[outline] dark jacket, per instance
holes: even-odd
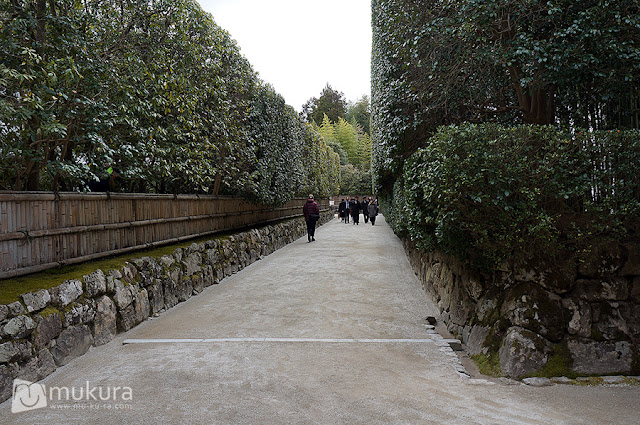
[[[303,213],[306,221],[310,221],[310,215],[314,215],[318,216],[319,214],[319,208],[317,203],[312,199],[308,199],[306,203],[303,208]]]
[[[364,216],[368,216],[369,215],[368,204],[369,206],[369,201],[364,201],[360,203],[360,206]]]
[[[353,200],[355,201],[350,201],[349,205],[350,211],[352,216],[358,215],[360,211],[360,203],[361,202]]]
[[[343,201],[339,204],[339,206],[338,210],[340,217],[344,217],[344,213],[346,209],[346,203],[347,202]]]
[[[376,217],[378,214],[378,206],[374,203],[376,202],[373,202],[368,205],[369,216],[372,217]]]

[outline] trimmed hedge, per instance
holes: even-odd
[[[586,254],[594,243],[609,239],[622,240],[637,237],[640,226],[640,131],[571,132],[548,126],[518,126],[509,128],[494,124],[473,125],[465,124],[459,126],[441,127],[428,143],[405,162],[402,177],[396,181],[390,215],[391,223],[397,233],[410,236],[423,251],[438,249],[469,263],[472,268],[485,271],[498,268],[508,259],[515,262],[527,261],[533,258],[548,260]]]
[[[96,2],[65,0],[53,2],[19,0],[0,2],[0,190],[101,191],[238,195],[269,205],[280,205],[297,195],[307,195],[311,189],[318,198],[335,194],[339,187],[340,173],[337,156],[271,86],[261,80],[234,41],[195,0],[107,0]]]

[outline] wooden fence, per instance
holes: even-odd
[[[96,193],[4,192],[0,190],[0,279],[41,271],[46,269],[157,246],[294,217],[301,215],[305,199],[298,198],[278,208],[255,205],[240,198],[211,196]],[[319,200],[321,209],[328,209],[328,200]]]

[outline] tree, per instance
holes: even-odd
[[[497,115],[517,115],[522,122],[534,124],[552,124],[561,107],[578,119],[577,103],[586,108],[585,99],[596,102],[594,110],[608,103],[619,86],[637,93],[640,61],[640,4],[631,0],[619,0],[604,2],[593,0],[577,2],[568,0],[545,2],[526,0],[498,1],[466,0],[458,2],[435,1],[426,9],[412,1],[401,18],[409,41],[399,46],[399,59],[405,63],[406,79],[414,93],[427,105],[443,107],[450,121],[485,121]],[[407,14],[412,14],[416,17],[407,23]]]
[[[78,181],[79,176],[85,174],[92,159],[107,151],[104,140],[99,133],[112,124],[112,118],[102,98],[94,96],[100,87],[100,77],[105,71],[105,66],[91,42],[93,38],[84,20],[80,1],[11,1],[3,0],[0,5],[0,173],[3,177],[0,188],[20,190],[40,190],[45,179],[55,188],[65,187],[63,180],[70,182]],[[79,153],[85,161],[75,161]]]
[[[363,172],[362,170],[355,167],[351,164],[341,166],[341,174],[340,193],[346,195],[368,195],[372,193],[372,187],[371,172]]]
[[[312,122],[321,123],[325,114],[328,116],[330,121],[335,123],[340,118],[344,118],[346,113],[346,101],[344,98],[344,94],[335,90],[327,83],[319,98],[314,97],[308,100],[303,106],[303,117],[310,123]]]
[[[343,118],[339,118],[338,122],[334,126],[335,135],[336,139],[348,156],[349,162],[355,166],[360,166],[360,159],[358,155],[358,135],[356,129]]]
[[[350,124],[355,129],[357,136],[356,156],[358,157],[357,164],[359,164],[361,168],[368,171],[371,167],[372,143],[370,136],[365,132],[362,129],[356,122],[354,118]]]
[[[347,121],[353,124],[354,120],[362,129],[365,133],[370,134],[370,121],[371,117],[370,106],[370,100],[368,96],[364,95],[361,99],[356,102],[350,102],[347,107],[347,111],[345,117]]]
[[[249,185],[243,191],[246,197],[255,199],[268,204],[275,205],[285,203],[297,194],[304,182],[303,145],[303,132],[301,126],[300,119],[292,107],[286,105],[284,99],[270,86],[266,84],[261,84],[254,93],[249,121],[249,131],[252,146],[249,163],[245,165],[251,177]]]
[[[467,122],[479,123],[493,121],[509,125],[522,123],[553,124],[561,119],[564,124],[596,129],[614,128],[620,125],[638,125],[640,114],[640,4],[634,0],[597,1],[471,0],[456,1],[438,0],[374,0],[372,4],[373,40],[372,69],[372,135],[375,141],[373,163],[378,184],[389,193],[406,159],[426,142],[439,126]]]

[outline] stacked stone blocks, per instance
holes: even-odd
[[[405,240],[404,246],[411,263],[423,286],[437,304],[441,312],[441,317],[451,332],[464,342],[470,355],[497,355],[503,375],[516,378],[543,373],[550,362],[562,365],[570,374],[585,375],[640,374],[640,246],[629,243],[610,243],[594,249],[585,260],[561,259],[556,264],[544,264],[533,261],[526,265],[511,264],[493,272],[484,274],[471,272],[458,261],[440,253],[424,253],[419,251],[411,241]]]

